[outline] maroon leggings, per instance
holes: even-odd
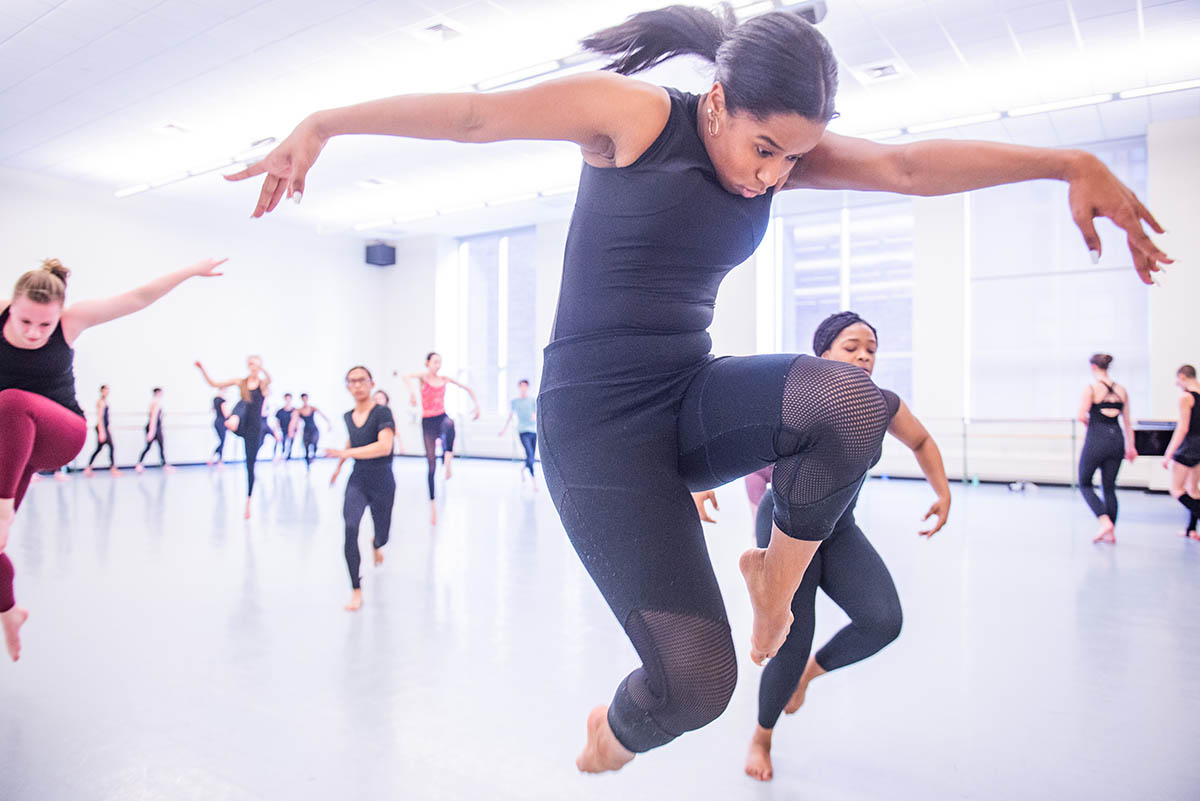
[[[15,499],[15,508],[19,507],[34,472],[41,470],[55,470],[67,464],[81,451],[86,439],[86,424],[83,417],[42,396],[16,389],[0,390],[0,499]],[[7,555],[0,552],[0,612],[6,612],[15,605],[13,589],[14,569]]]

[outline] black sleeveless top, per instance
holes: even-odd
[[[1186,436],[1189,439],[1194,438],[1200,438],[1200,393],[1189,391],[1193,399],[1193,405],[1190,414],[1188,433]]]
[[[24,349],[15,347],[0,333],[0,389],[19,389],[45,397],[82,417],[84,413],[77,402],[73,369],[74,351],[66,342],[60,322],[44,346],[36,349]],[[0,315],[0,332],[7,322],[10,312],[8,307]]]
[[[753,254],[768,228],[772,191],[751,200],[723,190],[697,130],[698,96],[667,88],[671,104],[669,119],[657,139],[631,166],[601,169],[584,164],[567,240],[559,302],[552,338],[616,330],[674,333],[702,332],[711,324],[718,287],[726,274]]]
[[[1112,416],[1101,413],[1105,409],[1114,409],[1120,412],[1124,407],[1124,402],[1119,399],[1119,395],[1115,391],[1114,385],[1104,384],[1107,391],[1100,402],[1093,402],[1089,408],[1089,425],[1096,424],[1111,424],[1116,425],[1120,415]],[[1117,400],[1107,400],[1111,396]]]

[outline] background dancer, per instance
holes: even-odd
[[[1093,542],[1115,544],[1115,526],[1118,510],[1116,483],[1122,457],[1132,462],[1136,459],[1129,401],[1126,389],[1112,380],[1107,372],[1113,358],[1110,354],[1094,354],[1089,361],[1094,381],[1084,390],[1077,419],[1086,426],[1086,434],[1079,460],[1079,485],[1083,498],[1099,522],[1099,530]],[[1094,491],[1093,476],[1098,468],[1101,473],[1101,483],[1104,496],[1103,502]]]
[[[262,439],[262,410],[265,398],[269,391],[271,378],[258,355],[247,358],[247,374],[244,378],[213,381],[199,360],[194,363],[208,384],[219,391],[237,385],[242,401],[225,422],[226,428],[234,432],[243,439],[246,458],[247,490],[244,519],[251,519],[251,503],[255,481],[255,466]]]
[[[405,374],[401,376],[410,394],[410,404],[415,407],[418,402],[411,381],[415,379],[419,381],[423,441],[427,465],[427,480],[430,503],[431,524],[436,525],[437,517],[435,494],[436,451],[437,441],[441,439],[446,480],[450,480],[456,432],[454,421],[445,411],[445,391],[448,383],[467,391],[474,406],[472,419],[478,419],[480,415],[479,405],[475,394],[471,388],[455,379],[438,375],[442,365],[441,355],[436,352],[430,352],[425,360],[426,370],[422,372]]]
[[[102,448],[107,447],[110,460],[109,473],[114,476],[119,476],[119,470],[115,464],[115,455],[111,435],[108,397],[110,388],[106,385],[102,385],[96,407],[96,423],[95,428],[97,439],[97,445],[90,457],[84,471],[85,476],[89,477],[93,475],[92,465]]]

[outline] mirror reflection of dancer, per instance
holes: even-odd
[[[510,413],[498,435],[503,436],[512,420],[516,418],[518,435],[525,452],[525,467],[528,471],[534,491],[539,490],[534,469],[534,463],[536,448],[536,399],[529,396],[530,382],[522,378],[518,383],[518,396],[510,400]],[[524,471],[522,471],[522,481],[524,481]]]
[[[110,460],[110,475],[117,476],[121,475],[115,463],[115,455],[112,442],[110,424],[109,389],[108,385],[101,385],[99,398],[96,407],[96,423],[95,428],[97,439],[96,447],[89,459],[84,471],[84,475],[90,478],[93,474],[92,465],[103,448],[107,447]]]
[[[773,197],[780,192],[811,189],[885,191],[910,195],[944,195],[1024,180],[1055,179],[1069,183],[1069,207],[1095,260],[1101,255],[1093,218],[1107,216],[1126,232],[1135,270],[1148,285],[1165,256],[1142,227],[1163,231],[1138,198],[1095,157],[1082,151],[951,140],[882,144],[825,130],[835,113],[838,61],[821,33],[795,13],[776,10],[739,23],[732,16],[679,5],[642,13],[584,40],[584,49],[613,56],[610,72],[572,75],[505,92],[401,95],[312,113],[269,154],[228,179],[263,178],[253,217],[275,210],[285,196],[299,203],[311,169],[328,141],[336,135],[371,134],[474,143],[534,139],[573,142],[584,162],[568,238],[552,342],[546,349],[539,396],[539,444],[545,481],[577,553],[642,660],[617,688],[610,705],[595,707],[586,720],[587,741],[575,764],[587,773],[619,769],[634,757],[712,722],[725,708],[736,684],[737,661],[729,622],[689,491],[718,486],[775,462],[776,525],[768,549],[748,549],[740,563],[753,611],[750,656],[758,665],[775,653],[789,633],[791,600],[820,541],[828,537],[886,431],[887,409],[877,387],[852,366],[800,354],[713,359],[708,330],[722,277],[751,256],[769,228]],[[713,84],[699,96],[626,77],[682,53],[693,54],[716,65]]]
[[[243,439],[246,457],[247,491],[244,519],[251,519],[251,501],[254,489],[257,454],[262,442],[262,411],[265,397],[269,392],[271,377],[264,367],[260,356],[250,356],[247,360],[247,374],[244,378],[213,381],[199,360],[194,363],[208,384],[219,391],[237,385],[242,400],[225,422],[225,427]]]
[[[1200,517],[1200,388],[1195,367],[1191,365],[1182,365],[1175,374],[1175,385],[1184,393],[1179,400],[1179,416],[1174,433],[1165,452],[1163,463],[1163,468],[1171,470],[1169,493],[1189,511],[1189,521],[1180,535],[1200,539],[1197,533],[1197,522]]]
[[[1133,462],[1137,455],[1134,443],[1130,405],[1127,390],[1109,377],[1108,369],[1113,359],[1111,355],[1097,353],[1089,359],[1094,380],[1083,392],[1077,418],[1087,429],[1080,455],[1078,472],[1081,495],[1099,522],[1099,530],[1092,543],[1116,544],[1115,527],[1118,510],[1116,482],[1123,458]],[[1101,473],[1101,484],[1104,497],[1103,501],[1095,494],[1093,478],[1097,468]]]
[[[80,452],[86,440],[86,420],[76,398],[73,365],[75,343],[84,330],[143,310],[189,278],[221,275],[216,269],[225,261],[208,259],[160,277],[136,289],[105,299],[85,300],[64,308],[66,281],[71,273],[58,260],[53,259],[19,277],[10,300],[0,304],[0,507],[0,618],[9,655],[16,662],[20,652],[19,631],[29,614],[15,605],[13,564],[5,552],[12,523],[35,470],[62,468]]]
[[[140,474],[144,472],[143,462],[150,451],[153,445],[157,443],[162,467],[165,472],[174,472],[174,468],[168,464],[165,455],[164,436],[162,423],[163,413],[162,405],[163,391],[161,387],[155,387],[152,391],[152,401],[148,413],[148,419],[145,429],[145,440],[146,444],[135,465],[135,471]]]
[[[402,378],[410,394],[410,404],[415,407],[419,404],[411,382],[412,378],[419,381],[423,441],[427,466],[427,479],[430,502],[431,524],[436,525],[437,519],[435,496],[436,444],[439,439],[442,443],[445,478],[450,480],[455,436],[455,424],[445,410],[445,391],[448,383],[467,391],[474,406],[473,419],[479,419],[480,409],[475,394],[471,388],[455,379],[438,375],[442,365],[441,355],[436,352],[429,352],[425,361],[426,371],[404,374]]]
[[[222,394],[218,394],[212,399],[213,425],[218,442],[214,450],[205,463],[211,467],[216,462],[218,469],[224,469],[224,449],[228,430],[225,424],[230,412],[229,405]]]
[[[767,782],[774,776],[770,753],[774,728],[782,712],[795,713],[803,703],[809,683],[816,677],[869,658],[898,637],[903,619],[899,599],[888,568],[855,522],[853,512],[859,496],[857,491],[809,565],[790,606],[794,619],[784,644],[763,671],[759,690],[759,721],[749,747],[745,769],[749,776]],[[936,523],[920,536],[931,537],[945,525],[952,501],[940,451],[926,429],[895,394],[884,390],[892,414],[888,431],[912,450],[920,467],[938,496],[923,518],[936,517]],[[854,365],[872,375],[878,346],[876,329],[853,312],[840,312],[825,319],[814,333],[813,352],[827,359]],[[816,594],[818,587],[845,611],[851,621],[814,655],[810,655],[815,626]],[[775,494],[764,492],[756,512],[756,538],[761,548],[770,541]],[[698,506],[713,493],[707,492],[696,496]]]
[[[328,417],[316,407],[311,405],[308,393],[301,393],[301,405],[296,413],[296,424],[302,426],[302,443],[304,448],[306,468],[310,470],[313,459],[317,458],[319,438],[319,428],[315,419],[318,414],[326,423],[327,427],[333,427]]]
[[[355,366],[346,374],[346,385],[355,402],[354,409],[345,413],[344,420],[349,436],[344,449],[326,449],[325,456],[340,459],[329,482],[333,486],[346,459],[354,459],[355,463],[347,484],[343,512],[345,527],[344,552],[352,587],[352,599],[343,607],[348,611],[357,611],[363,604],[360,570],[361,557],[358,544],[359,526],[365,510],[370,509],[374,527],[373,549],[374,563],[377,567],[383,563],[382,548],[388,543],[396,485],[392,469],[392,455],[396,423],[388,406],[376,403],[372,396],[373,378],[367,367]]]
[[[292,404],[292,393],[284,393],[283,398],[283,406],[275,412],[277,428],[276,443],[276,458],[281,458],[286,461],[292,459],[292,449],[294,438],[296,411]]]

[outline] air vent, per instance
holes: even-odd
[[[907,70],[899,60],[888,60],[864,64],[851,67],[851,71],[863,86],[868,86],[900,78],[907,74]]]

